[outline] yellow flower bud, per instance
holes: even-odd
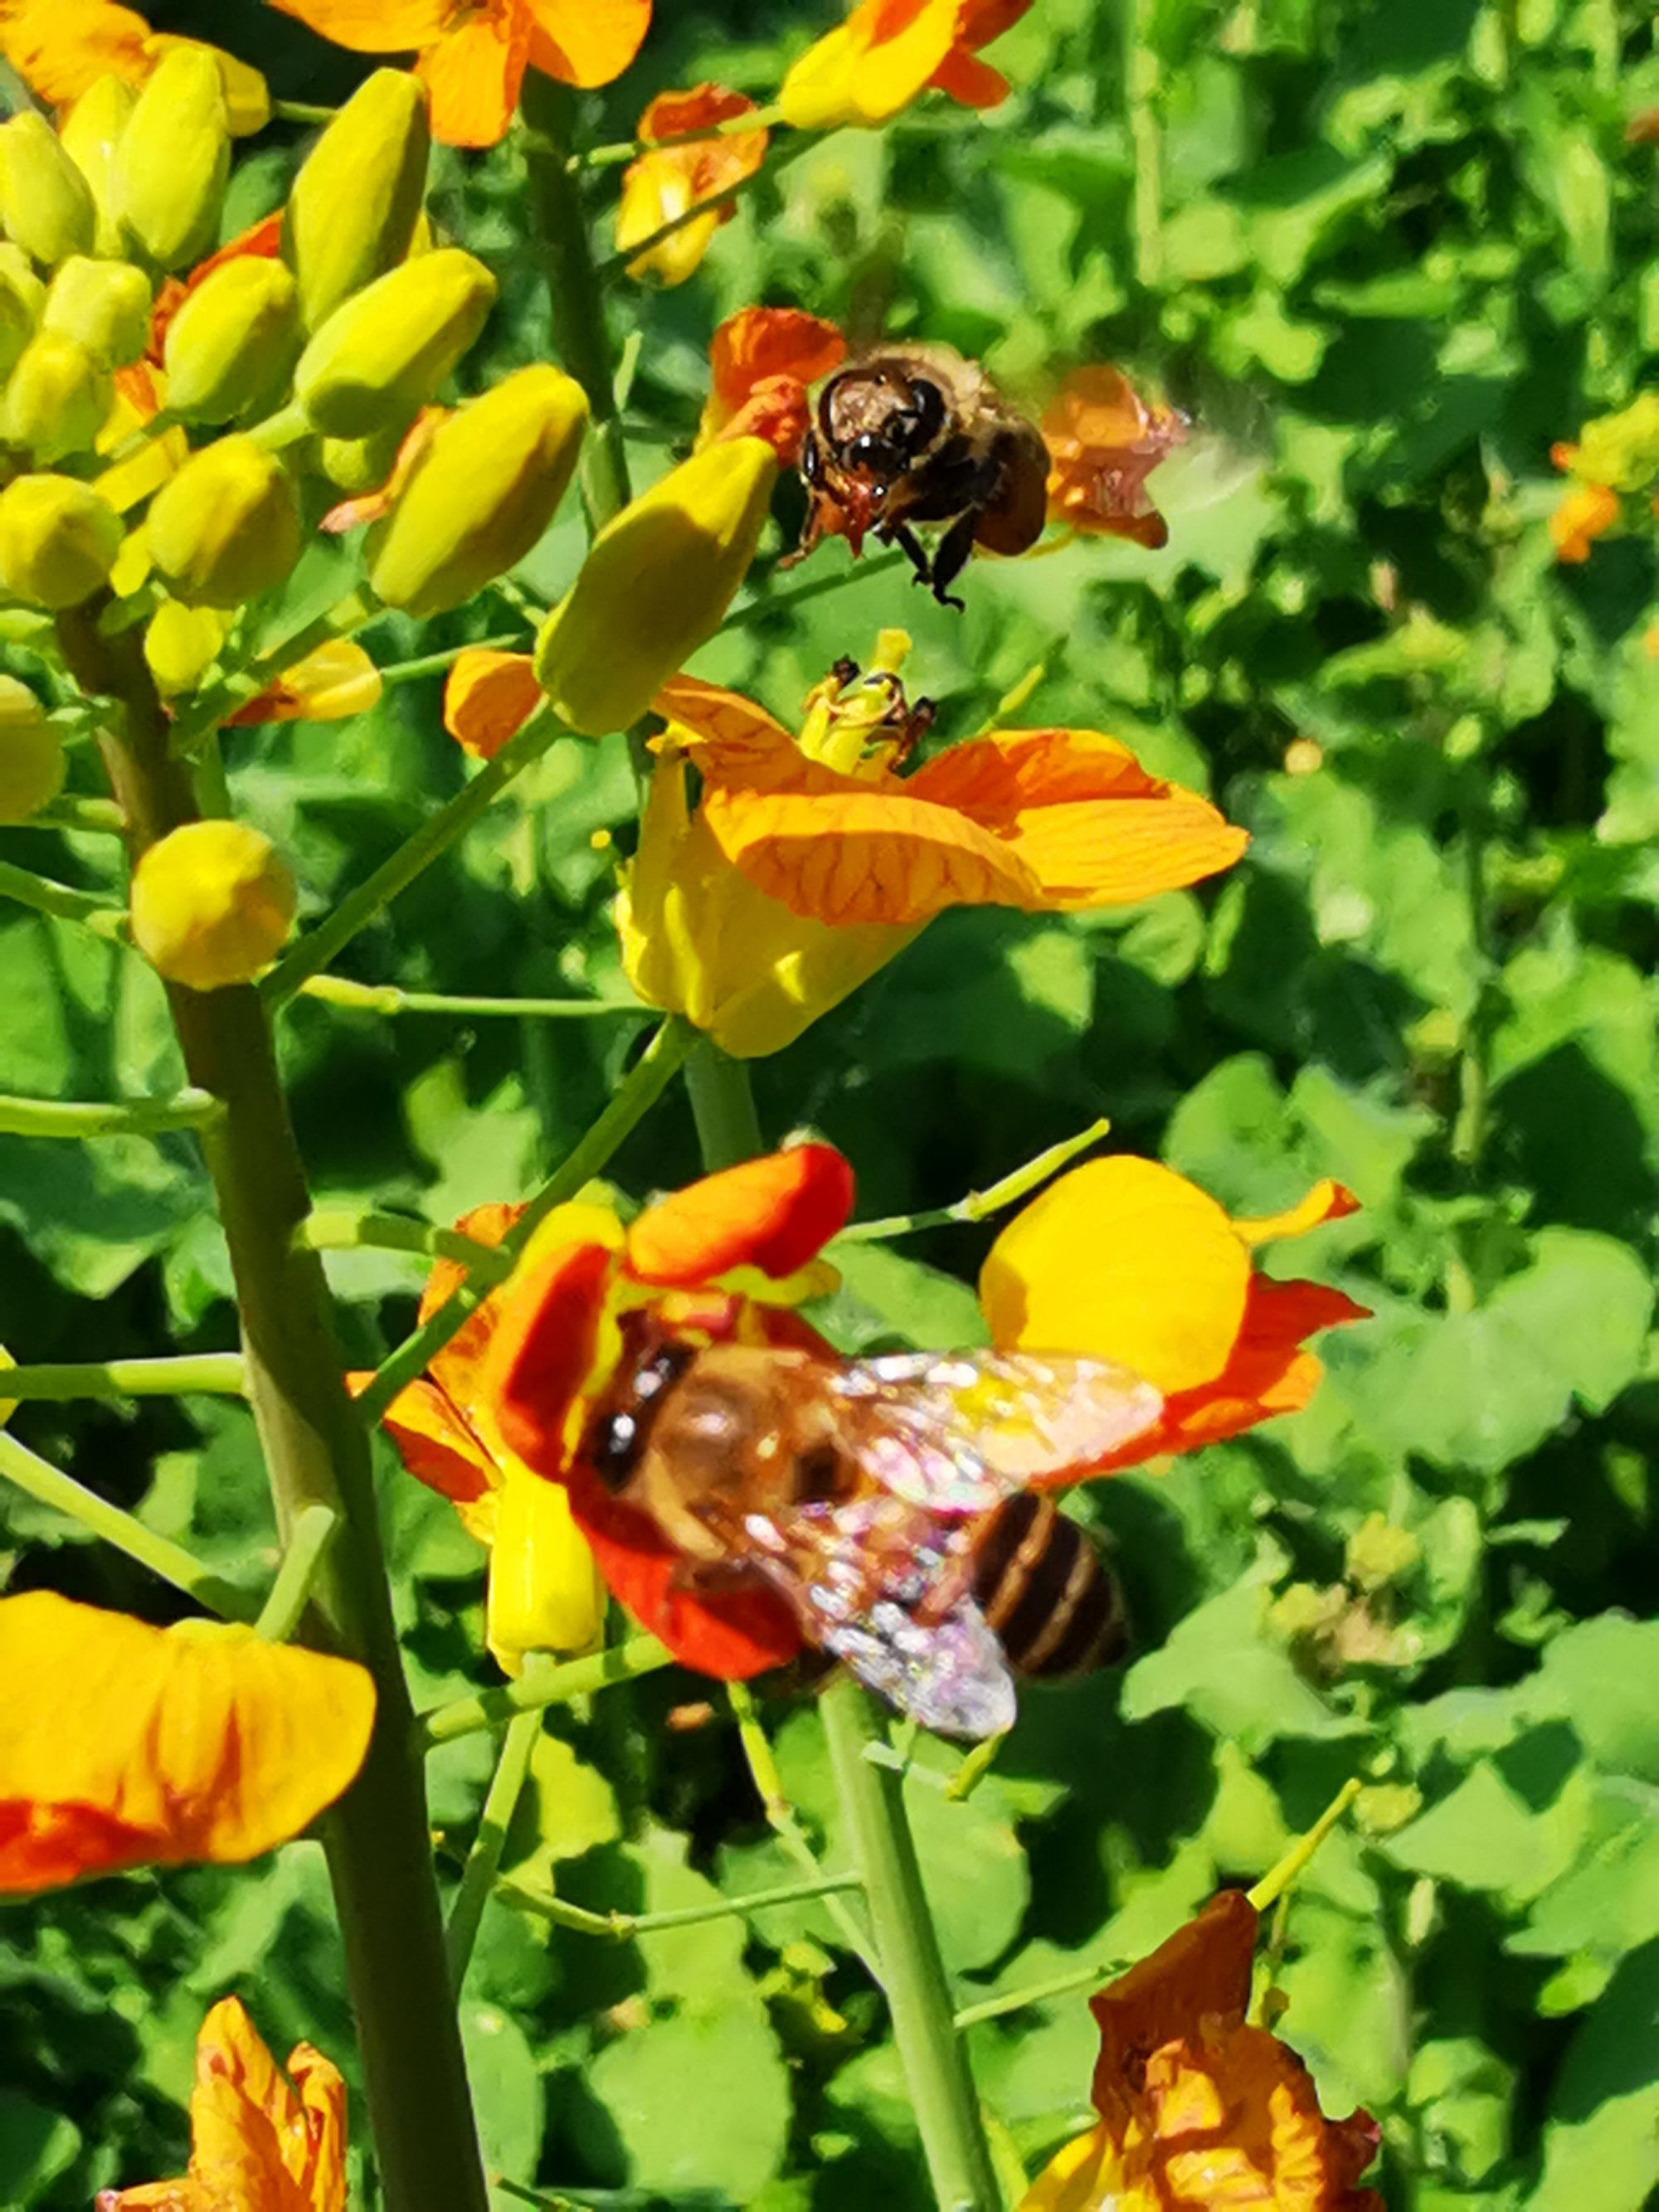
[[[1574,475],[1615,491],[1635,491],[1646,487],[1659,472],[1659,392],[1645,392],[1619,412],[1590,421],[1584,425],[1571,463]]]
[[[46,290],[21,248],[11,243],[0,243],[0,379],[8,375],[38,328],[44,311]]]
[[[123,79],[111,73],[101,77],[76,100],[60,130],[61,143],[87,182],[95,206],[94,252],[101,257],[117,257],[123,250],[124,236],[114,204],[114,167],[116,149],[136,104],[137,91]]]
[[[284,392],[298,349],[300,334],[295,279],[283,263],[248,255],[221,264],[188,295],[169,325],[164,343],[167,407],[183,421],[216,424],[267,414]]]
[[[12,677],[0,675],[0,824],[22,823],[58,795],[63,787],[67,769],[61,732],[48,721],[43,707],[33,691]]]
[[[150,284],[142,270],[126,261],[73,256],[60,265],[49,289],[44,310],[43,328],[76,340],[99,365],[110,369],[133,362],[143,354],[148,340],[152,299]]]
[[[12,594],[34,606],[56,611],[81,603],[106,584],[120,548],[123,532],[119,517],[90,486],[56,474],[30,474],[15,478],[0,495],[0,580]]]
[[[182,46],[191,46],[210,56],[218,69],[226,104],[228,127],[234,138],[258,133],[270,119],[272,105],[268,84],[262,73],[238,57],[216,46],[175,34],[153,32],[144,41],[144,54],[154,60]]]
[[[149,510],[146,529],[152,563],[174,595],[189,605],[232,609],[277,586],[295,566],[301,547],[301,520],[294,489],[280,462],[244,434],[229,435],[197,452],[158,492]]]
[[[580,1652],[598,1645],[605,1617],[606,1593],[588,1547],[571,1515],[567,1492],[510,1457],[501,1464],[501,1486],[495,1494],[486,1612],[486,1642],[505,1674],[518,1675],[524,1654],[531,1651]]]
[[[218,655],[229,626],[229,617],[210,607],[192,608],[175,600],[166,600],[159,606],[146,629],[143,651],[160,695],[166,700],[194,689]]]
[[[166,979],[203,991],[248,981],[274,957],[289,933],[296,904],[295,885],[290,872],[267,837],[246,823],[216,819],[190,823],[169,833],[143,854],[132,878],[131,909],[133,941]]]
[[[550,366],[521,369],[444,421],[425,448],[373,545],[368,580],[381,601],[420,617],[456,608],[530,552],[550,523],[573,473],[589,407],[586,395],[573,379]]]
[[[219,66],[210,51],[188,42],[167,52],[140,94],[115,155],[114,204],[121,222],[144,257],[164,270],[182,267],[201,258],[212,246],[228,173],[230,144],[228,113]]]
[[[0,221],[7,235],[37,262],[52,267],[73,254],[90,252],[95,228],[95,203],[83,177],[43,116],[27,108],[0,128]]]
[[[319,441],[319,459],[323,472],[331,483],[350,495],[362,495],[376,489],[387,482],[406,431],[403,426],[396,426],[363,439],[326,438]]]
[[[421,405],[429,399],[480,332],[495,295],[495,281],[481,262],[458,248],[441,248],[393,270],[353,295],[317,331],[301,358],[294,380],[295,397],[313,428],[327,436],[356,440],[396,426],[405,428]]]
[[[47,464],[70,454],[90,451],[112,402],[112,384],[109,374],[76,339],[44,329],[32,339],[13,369],[0,410],[0,432],[7,442],[26,448],[35,460]]]
[[[779,468],[774,448],[755,437],[717,441],[674,469],[608,524],[596,539],[574,585],[545,623],[536,647],[536,675],[560,715],[578,732],[595,736],[631,726],[646,712],[658,690],[716,629],[753,556]]]
[[[404,70],[381,68],[368,77],[333,118],[301,167],[289,195],[283,232],[283,253],[297,276],[302,319],[307,331],[315,331],[350,296],[396,266],[408,252],[423,194],[429,144],[425,89],[417,78]]]

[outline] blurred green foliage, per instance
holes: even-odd
[[[989,1777],[961,1803],[939,1787],[955,1754],[923,1742],[908,1786],[949,1964],[966,2003],[1147,1949],[1219,1884],[1259,1875],[1352,1771],[1369,1786],[1291,1907],[1285,2033],[1315,2067],[1327,2109],[1376,2111],[1391,2206],[1637,2212],[1659,2183],[1659,1656],[1651,1458],[1659,1418],[1649,1295],[1659,1127],[1654,991],[1659,732],[1652,552],[1627,538],[1571,572],[1551,562],[1549,442],[1633,394],[1659,343],[1655,152],[1625,130],[1659,94],[1650,25],[1609,0],[1040,0],[995,55],[1019,88],[984,121],[933,101],[884,132],[789,144],[682,291],[616,294],[615,335],[641,340],[629,412],[637,477],[693,434],[714,323],[757,300],[961,345],[1035,399],[1070,365],[1112,358],[1194,413],[1198,434],[1164,473],[1167,550],[1098,541],[970,571],[960,617],[834,545],[786,581],[768,564],[698,668],[787,714],[832,661],[903,620],[945,738],[974,731],[1028,670],[1042,672],[1023,719],[1114,730],[1249,826],[1251,853],[1221,884],[1111,917],[950,916],[860,996],[757,1074],[768,1133],[810,1124],[851,1155],[866,1213],[947,1201],[1106,1111],[1118,1146],[1159,1153],[1240,1212],[1267,1212],[1333,1173],[1364,1206],[1274,1263],[1339,1281],[1376,1315],[1325,1346],[1329,1379],[1309,1411],[1173,1468],[1102,1485],[1077,1510],[1115,1541],[1136,1632],[1127,1668],[1072,1692],[1035,1692]],[[605,1947],[492,1911],[468,1984],[467,2030],[491,2162],[518,2182],[619,2191],[605,2202],[817,2212],[924,2197],[912,2120],[878,2002],[821,1904]],[[350,2038],[320,1856],[302,1843],[248,1871],[125,1880],[7,1914],[0,1968],[0,2203],[72,2208],[98,2185],[179,2170],[193,2030],[213,1996],[240,1988],[275,2048],[304,2035],[343,2057]],[[286,1023],[285,1062],[319,1197],[452,1217],[544,1174],[605,1100],[637,1027],[383,1019],[301,1001]],[[52,1146],[0,1139],[0,1339],[33,1360],[229,1343],[225,1254],[185,1139]],[[671,1674],[553,1718],[509,1856],[586,1905],[656,1910],[787,1879],[720,1705],[701,1727],[665,1725],[703,1687]],[[447,992],[562,992],[614,980],[602,829],[625,834],[634,798],[623,745],[567,743],[349,951],[346,972]],[[428,681],[351,725],[231,733],[235,797],[290,854],[319,912],[462,780]],[[246,1418],[157,1405],[32,1407],[18,1431],[231,1573],[268,1571],[270,1525]],[[177,1079],[160,994],[134,962],[44,919],[0,916],[4,1088],[88,1097]],[[624,137],[650,93],[710,76],[763,98],[834,7],[667,0],[636,70],[580,112],[592,139]],[[477,1549],[385,1456],[400,1620],[422,1703],[485,1680]],[[1030,2166],[1085,2118],[1093,2033],[1079,1995],[1008,2012],[970,2035],[986,2105]],[[985,1231],[959,1228],[858,1255],[832,1319],[845,1345],[963,1340]],[[523,242],[518,158],[444,159],[435,212],[502,274],[490,370],[547,352],[546,313]],[[3,1499],[12,1577],[163,1616],[167,1595],[36,1509]],[[359,65],[271,13],[200,3],[155,11],[259,59],[285,97],[336,99]],[[404,1260],[356,1253],[333,1265],[355,1358],[405,1328],[419,1281]],[[811,1702],[768,1708],[787,1792],[836,1865],[840,1820]],[[490,1761],[476,1737],[433,1761],[444,1865],[459,1867]],[[690,1117],[671,1097],[617,1165],[636,1194],[695,1171]],[[273,127],[242,169],[228,228],[280,201],[303,134]],[[514,626],[490,599],[422,631],[388,618],[369,637],[383,661]],[[33,830],[7,851],[66,880],[100,881],[97,842]],[[571,574],[581,538],[568,516],[522,572],[544,600]],[[280,619],[292,627],[335,590],[320,555],[297,578]]]

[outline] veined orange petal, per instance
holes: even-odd
[[[459,1407],[443,1388],[424,1376],[404,1386],[380,1419],[407,1472],[459,1506],[473,1504],[488,1494],[500,1478],[495,1462]],[[356,1396],[374,1379],[371,1371],[355,1371],[347,1376],[348,1387]]]
[[[457,12],[457,0],[273,0],[274,6],[299,20],[331,42],[356,52],[374,53],[405,52],[429,46],[443,35],[451,17]]]
[[[429,1371],[471,1419],[486,1400],[480,1376],[501,1309],[497,1294],[487,1297],[433,1358]],[[494,1250],[524,1214],[522,1205],[492,1201],[470,1210],[454,1225],[459,1233]],[[440,1257],[434,1263],[420,1298],[416,1319],[423,1325],[467,1279],[466,1271],[459,1262]]]
[[[778,763],[790,771],[799,757],[792,737],[773,716],[740,694],[682,674],[664,685],[652,702],[653,710],[678,728],[677,741],[702,765],[721,774],[740,769],[747,775]],[[687,738],[697,742],[684,745]]]
[[[301,2043],[289,2052],[287,2069],[299,2096],[306,2145],[306,2157],[301,2178],[315,2212],[347,2212],[347,2106],[345,2084],[338,2069],[310,2043]]]
[[[1073,801],[1114,800],[1158,796],[1173,787],[1147,773],[1122,742],[1095,732],[1049,728],[995,733],[951,746],[928,761],[908,779],[906,788],[936,803],[961,810],[990,828],[1007,832],[1033,807]]]
[[[797,309],[750,307],[726,319],[718,328],[710,346],[711,392],[699,435],[710,437],[735,415],[758,387],[777,378],[790,378],[806,386],[830,374],[846,356],[846,341],[836,325]]]
[[[149,72],[143,49],[150,27],[141,15],[109,0],[15,0],[0,10],[0,53],[40,100],[57,106],[78,100],[100,77],[111,73],[130,82],[139,83]]]
[[[1121,1154],[1087,1163],[1057,1179],[999,1235],[981,1272],[980,1295],[994,1342],[1006,1348],[1085,1354],[1116,1360],[1171,1395],[1211,1382],[1224,1371],[1243,1324],[1251,1276],[1249,1254],[1222,1207],[1198,1188],[1156,1162]]]
[[[525,0],[532,22],[530,56],[532,65],[564,82],[588,89],[607,84],[623,74],[635,58],[650,26],[653,0]]]
[[[457,147],[484,148],[499,143],[513,117],[531,49],[531,21],[520,6],[510,5],[456,13],[442,37],[419,55],[416,70],[430,94],[430,131],[438,143]]]
[[[300,1832],[348,1786],[366,1752],[375,1705],[372,1678],[356,1664],[293,1646],[267,1644],[248,1629],[191,1622],[170,1632],[39,1591],[0,1601],[0,1674],[9,1691],[0,1715],[0,1891],[24,1893],[134,1864],[247,1860]]]
[[[1250,1246],[1284,1237],[1298,1237],[1327,1222],[1345,1218],[1358,1210],[1358,1202],[1346,1188],[1329,1178],[1321,1178],[1296,1205],[1268,1217],[1234,1219],[1233,1225],[1239,1236]]]
[[[379,702],[383,688],[380,672],[363,647],[349,639],[326,641],[290,667],[262,693],[226,719],[233,726],[289,720],[325,721],[347,719],[367,711]]]
[[[452,666],[445,685],[442,714],[444,726],[470,754],[486,761],[501,749],[542,701],[530,655],[474,647],[461,653]]]
[[[687,1287],[714,1281],[735,1267],[750,1265],[779,1281],[802,1268],[844,1224],[851,1212],[854,1188],[851,1167],[833,1146],[805,1143],[708,1176],[647,1207],[629,1227],[625,1247],[628,1269],[637,1279],[662,1287]]]

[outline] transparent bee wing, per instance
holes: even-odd
[[[1008,1730],[1017,1716],[1014,1683],[997,1640],[971,1600],[963,1599],[941,1620],[924,1626],[891,1599],[878,1601],[866,1616],[823,1632],[823,1646],[842,1659],[862,1681],[923,1727],[939,1734],[976,1740]]]
[[[878,1482],[896,1496],[947,1516],[978,1514],[1031,1482],[1107,1457],[1155,1426],[1164,1407],[1161,1393],[1132,1371],[1108,1362],[1067,1357],[980,1351],[951,1354],[899,1354],[848,1363],[836,1370],[830,1388],[849,1407],[860,1460]]]

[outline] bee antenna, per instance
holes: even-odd
[[[858,680],[860,672],[859,665],[851,657],[842,656],[833,665],[830,675],[843,689]]]

